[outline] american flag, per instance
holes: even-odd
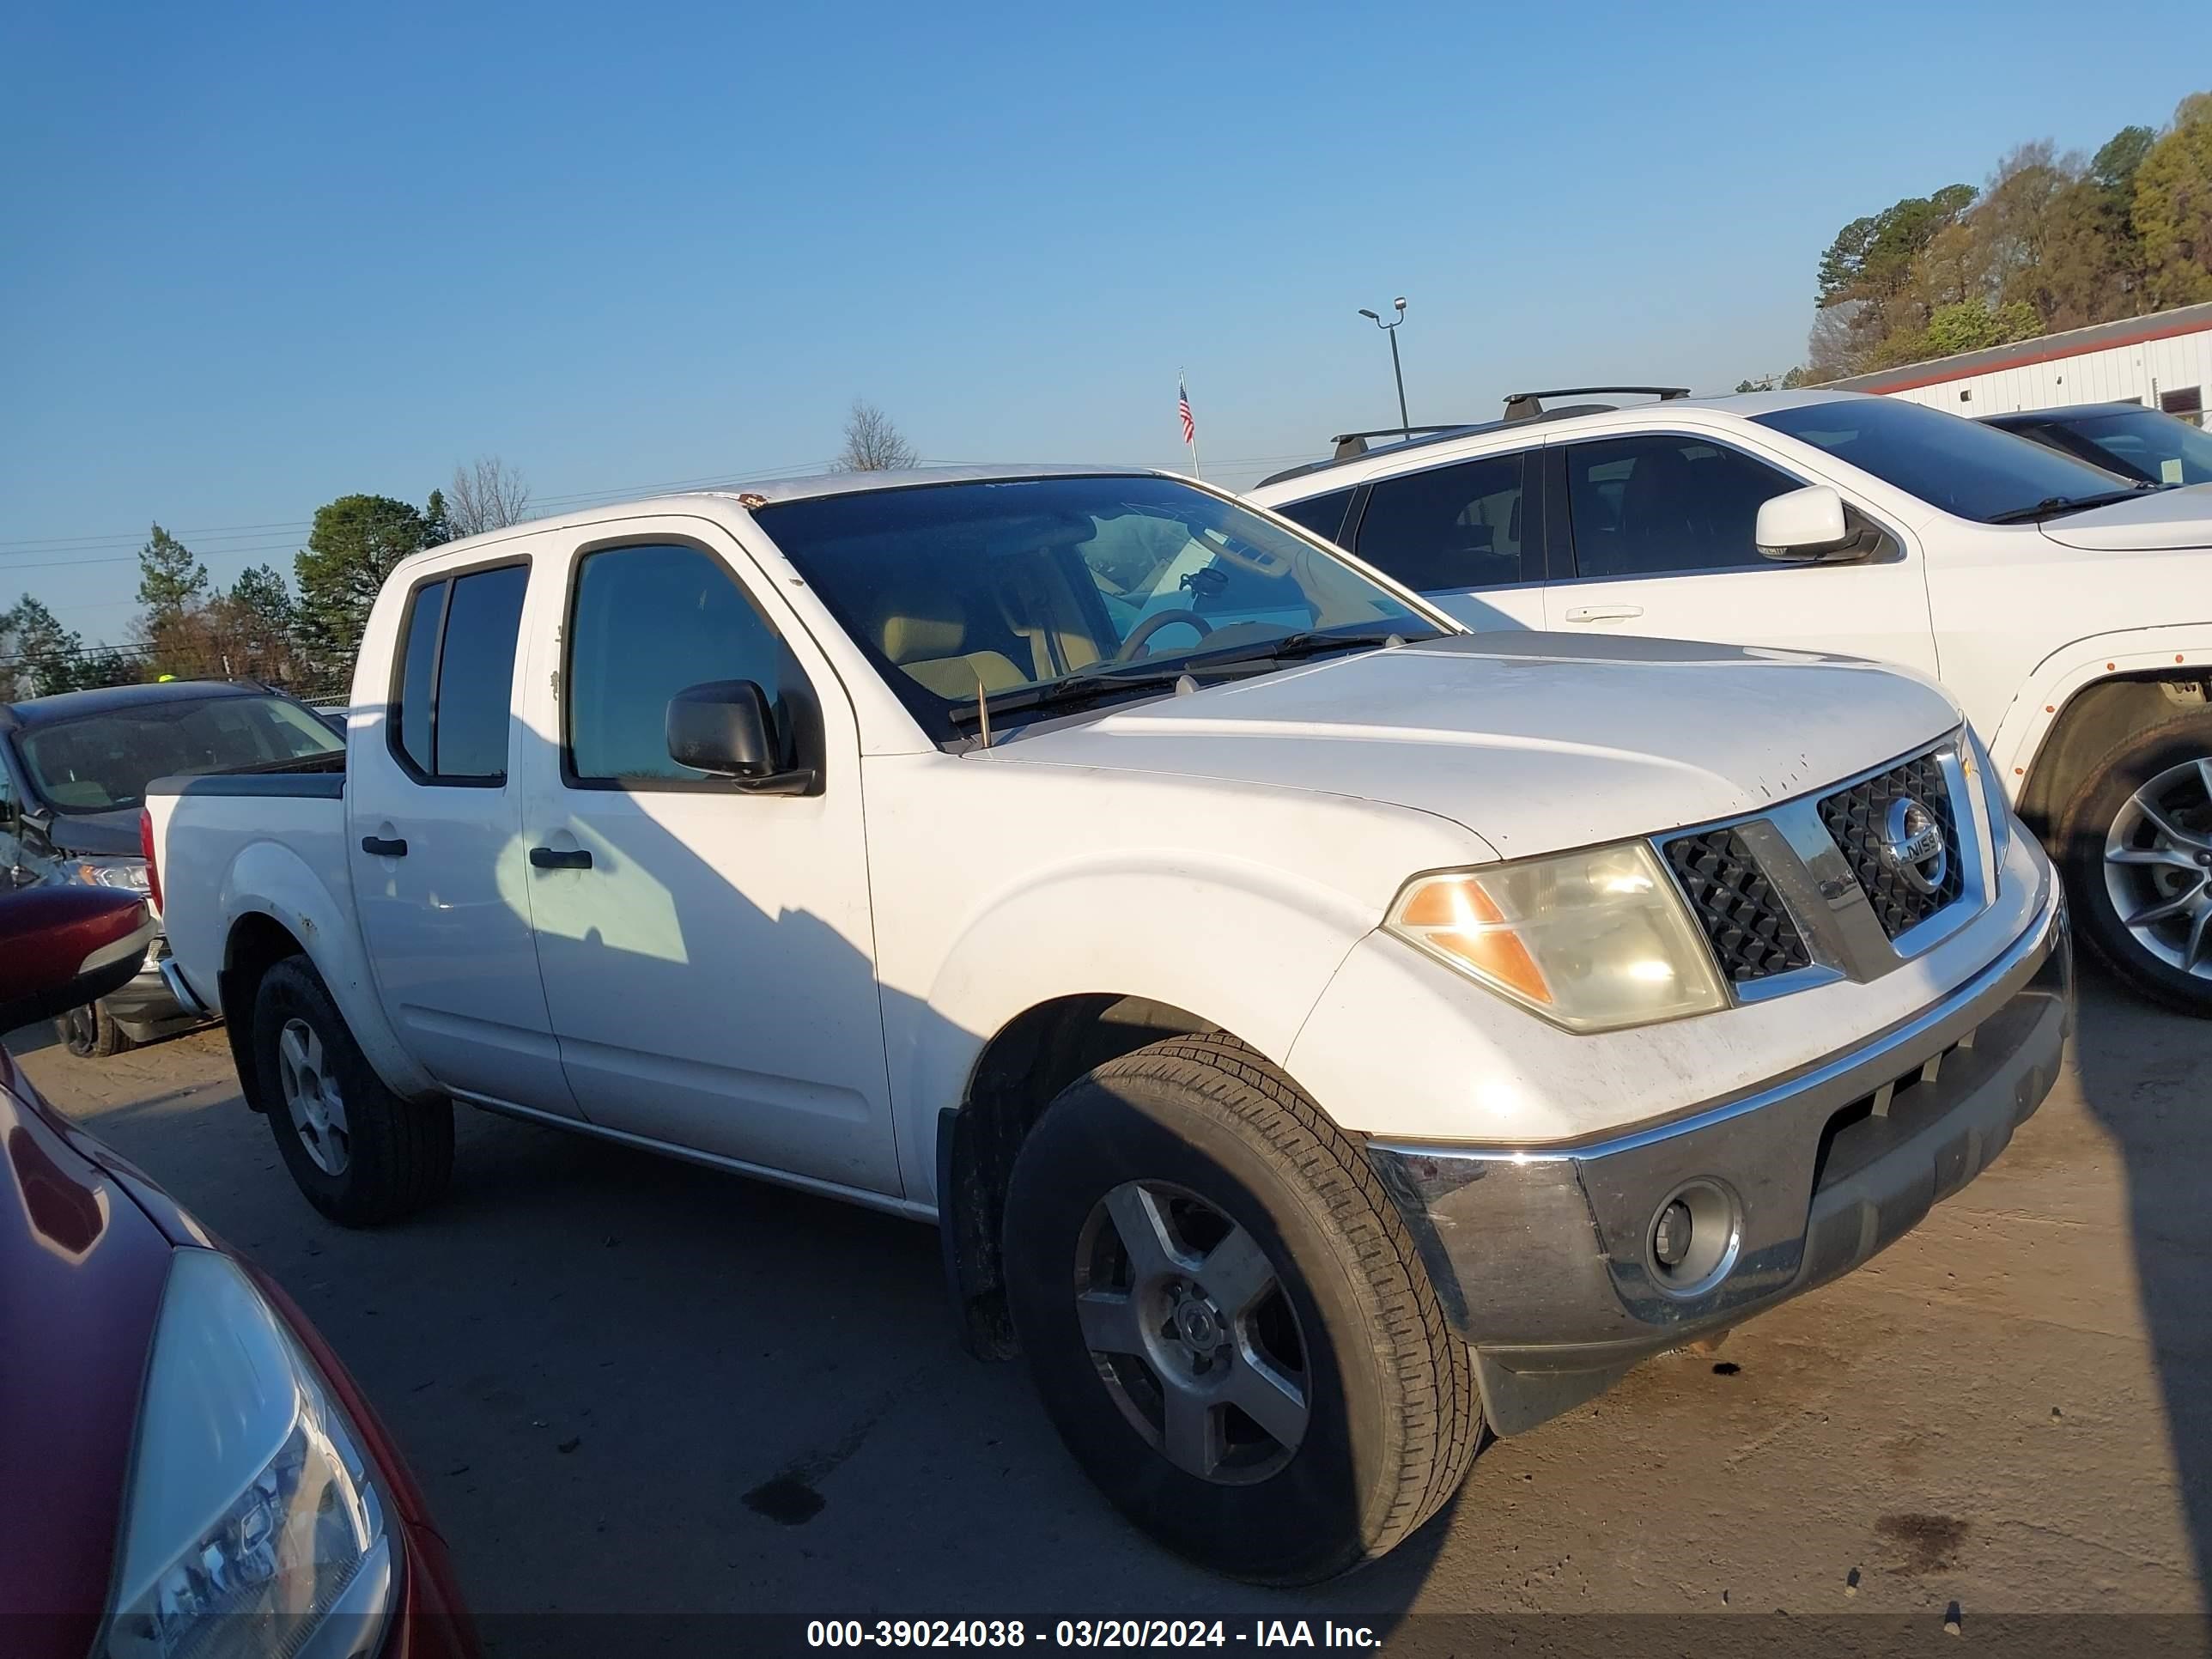
[[[1184,383],[1179,377],[1178,390],[1178,410],[1183,441],[1188,445],[1194,442],[1194,422]]]

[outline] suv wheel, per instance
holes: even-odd
[[[1215,1571],[1261,1583],[1311,1583],[1377,1558],[1412,1533],[1457,1490],[1482,1430],[1468,1350],[1449,1330],[1409,1233],[1359,1151],[1280,1071],[1232,1038],[1197,1036],[1160,1042],[1107,1063],[1075,1082],[1050,1105],[1020,1150],[1008,1194],[1004,1239],[1011,1311],[1037,1389],[1071,1452],[1111,1501],[1158,1540]]]
[[[2060,848],[2081,935],[2117,974],[2157,1000],[2200,1016],[2212,1017],[2212,712],[2165,721],[2133,737],[2081,786],[2060,817]]]
[[[302,954],[278,963],[264,976],[256,996],[251,1042],[260,1099],[282,1155],[297,1185],[318,1210],[343,1224],[362,1227],[394,1220],[431,1205],[445,1193],[453,1162],[452,1103],[443,1099],[410,1102],[391,1092],[369,1066],[314,968]]]

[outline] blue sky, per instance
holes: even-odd
[[[352,489],[422,499],[464,459],[495,452],[523,471],[541,499],[605,497],[669,482],[805,467],[832,456],[854,397],[881,404],[928,458],[1178,462],[1175,376],[1186,369],[1207,474],[1237,485],[1395,412],[1385,343],[1354,310],[1411,296],[1402,340],[1413,419],[1483,418],[1519,385],[1620,378],[1721,389],[1801,357],[1817,255],[1848,218],[1959,179],[1978,184],[2002,150],[2033,137],[2086,149],[2207,85],[2202,0],[2131,7],[2124,39],[2069,6],[1407,6],[827,7],[86,7],[24,3],[0,19],[0,605],[27,588],[91,637],[126,636],[137,545],[154,519],[184,535],[222,579],[264,559],[287,572],[316,505]]]

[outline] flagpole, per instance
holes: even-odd
[[[1202,477],[1195,438],[1195,424],[1193,421],[1188,442],[1192,457],[1194,478]],[[1187,405],[1187,380],[1183,368],[1178,368],[1179,398]]]

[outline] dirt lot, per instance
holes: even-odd
[[[1718,1356],[1668,1356],[1583,1411],[1487,1451],[1452,1511],[1378,1568],[1317,1592],[1277,1594],[1223,1584],[1150,1547],[1105,1508],[1061,1452],[1017,1368],[980,1366],[957,1351],[943,1310],[933,1234],[914,1224],[467,1111],[453,1199],[438,1213],[385,1234],[350,1234],[323,1222],[294,1191],[262,1123],[241,1107],[221,1036],[202,1034],[101,1063],[34,1051],[27,1069],[58,1104],[137,1161],[287,1285],[365,1384],[417,1468],[472,1601],[485,1613],[766,1610],[860,1618],[927,1613],[1326,1618],[1390,1628],[1409,1613],[1899,1613],[1932,1634],[1956,1601],[1970,1637],[2004,1614],[2198,1611],[2212,1533],[2211,1205],[2206,1204],[2212,1027],[2142,1009],[2091,981],[2076,1053],[2057,1092],[1990,1173],[1866,1270],[1741,1330]]]

